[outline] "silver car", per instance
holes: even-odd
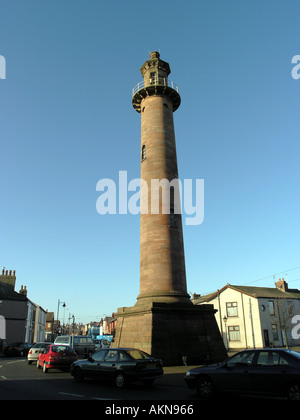
[[[27,358],[29,366],[32,362],[36,362],[39,356],[44,350],[44,349],[52,343],[46,342],[41,342],[34,344],[29,351],[28,354]]]

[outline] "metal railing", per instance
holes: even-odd
[[[145,82],[144,80],[138,83],[132,90],[132,96],[133,96],[140,90],[147,87],[154,86],[165,86],[169,87],[173,89],[179,94],[179,89],[177,85],[172,81],[167,80],[169,79],[163,78],[156,78]]]

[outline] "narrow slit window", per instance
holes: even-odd
[[[174,228],[175,226],[176,228],[176,222],[175,218],[174,209],[170,209],[169,218],[169,226]]]
[[[146,159],[146,147],[144,144],[142,147],[142,160]]]

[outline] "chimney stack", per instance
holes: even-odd
[[[10,286],[15,290],[16,275],[15,270],[6,270],[4,266],[2,269],[2,272],[0,276],[0,283],[2,283],[6,284]]]
[[[279,280],[279,281],[275,283],[276,288],[283,291],[283,292],[287,292],[288,290],[288,286],[286,282],[285,283],[284,278],[280,279]]]
[[[20,288],[19,294],[21,294],[25,296],[26,298],[27,296],[27,290],[25,285],[23,289],[23,285],[21,285],[21,290]]]

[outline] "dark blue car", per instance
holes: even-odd
[[[241,394],[272,395],[286,397],[292,400],[300,400],[300,353],[287,349],[272,349],[255,349],[242,351],[237,353],[232,357],[221,363],[195,368],[188,371],[185,376],[186,385],[191,389],[195,389],[200,398],[211,398],[219,392],[235,392]]]
[[[131,348],[109,348],[102,349],[95,353],[87,359],[77,361],[72,364],[70,372],[74,379],[80,381],[86,378],[103,379],[113,381],[118,388],[123,388],[128,382],[137,381],[141,381],[146,385],[150,385],[157,378],[163,375],[162,361],[140,350]]]

